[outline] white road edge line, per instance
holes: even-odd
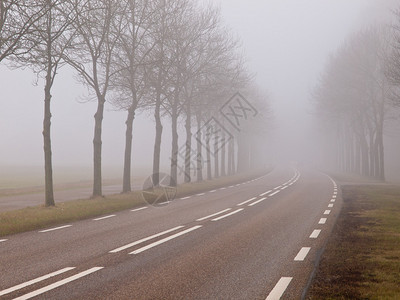
[[[176,230],[183,228],[185,226],[179,226],[168,230],[161,232],[145,238],[139,240],[123,246],[110,251],[108,252],[111,253],[116,253],[122,251],[126,249],[134,246],[141,243],[152,239]]]
[[[232,209],[230,208],[228,208],[226,209],[213,214],[209,215],[208,216],[197,219],[196,221],[202,221],[206,219],[210,218],[223,213],[228,211]]]
[[[311,247],[305,247],[301,248],[301,249],[297,255],[294,259],[294,261],[304,261],[305,258],[311,249]]]
[[[243,210],[243,208],[239,209],[238,209],[232,212],[222,216],[218,217],[214,219],[211,220],[213,221],[218,221],[222,219],[237,213]]]
[[[38,232],[43,233],[44,233],[57,230],[66,228],[71,227],[73,226],[71,225],[64,225],[66,226],[62,226],[54,228],[43,230]]]
[[[102,217],[94,219],[93,220],[93,221],[97,221],[106,219],[111,218],[117,216],[115,215],[110,215]]]
[[[142,207],[140,208],[139,208],[131,210],[131,212],[134,212],[146,209],[149,207]]]
[[[26,282],[9,288],[4,290],[0,291],[0,296],[2,296],[13,292],[26,287],[42,281],[58,275],[64,273],[73,269],[75,269],[75,267],[69,267],[62,269],[45,275],[32,280]]]
[[[260,197],[261,195],[261,197],[266,195],[270,193],[271,191],[272,193],[272,190],[268,190],[270,191],[267,191],[259,195]]]
[[[8,240],[6,239],[0,239],[0,242],[4,242]]]
[[[183,231],[179,232],[175,234],[160,240],[138,249],[128,254],[138,254],[149,249],[159,245],[175,238],[190,232],[202,227],[202,225],[199,225],[192,227]]]
[[[283,295],[291,281],[292,281],[293,277],[282,277],[278,282],[270,293],[267,297],[266,300],[276,300],[280,299],[282,295]]]
[[[236,205],[239,206],[240,206],[252,201],[256,199],[258,197],[254,197],[252,198],[247,200]]]
[[[325,224],[327,220],[327,218],[321,218],[318,223],[319,224]]]
[[[262,198],[248,205],[249,206],[253,206],[265,200],[267,198],[263,197],[265,198]]]
[[[104,268],[105,267],[94,267],[70,277],[66,278],[62,280],[49,285],[37,290],[14,299],[15,300],[22,300],[29,299],[61,286],[78,279],[83,277],[100,270]]]
[[[310,238],[318,238],[319,234],[320,234],[321,230],[317,229],[319,230],[315,229],[317,230],[314,230],[310,236]]]

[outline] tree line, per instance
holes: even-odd
[[[318,84],[313,93],[316,111],[321,127],[327,132],[335,132],[334,138],[329,135],[327,144],[334,152],[334,164],[337,170],[356,174],[380,180],[385,180],[385,165],[384,138],[387,121],[396,117],[397,108],[400,103],[399,91],[400,81],[400,9],[396,14],[396,21],[392,24],[386,24],[376,25],[353,34],[330,58],[327,64]]]
[[[161,141],[166,118],[171,126],[172,136],[170,162],[171,183],[176,183],[178,179],[179,159],[184,161],[185,182],[192,182],[191,174],[196,170],[196,180],[248,170],[260,154],[256,147],[249,147],[248,140],[251,136],[254,140],[265,135],[266,122],[269,112],[265,97],[254,84],[252,75],[247,71],[239,40],[222,24],[220,11],[212,5],[202,6],[191,0],[0,0],[0,62],[13,67],[30,68],[44,81],[44,108],[43,131],[45,182],[45,206],[55,205],[53,189],[51,134],[51,110],[52,88],[60,68],[67,66],[75,70],[78,80],[90,90],[89,98],[97,102],[93,140],[93,197],[102,196],[102,128],[106,100],[118,109],[126,112],[125,152],[124,157],[122,192],[131,192],[131,172],[133,125],[136,115],[143,111],[151,111],[154,116],[155,130],[153,157],[153,182],[157,186],[160,167]],[[257,107],[254,111],[242,106],[240,112],[231,111],[237,122],[240,118],[248,120],[241,130],[234,130],[220,109],[237,90],[251,98]],[[182,122],[186,133],[183,149],[179,148],[178,133]],[[197,141],[195,148],[192,139]]]

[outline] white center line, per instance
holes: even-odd
[[[64,225],[66,226],[62,226],[58,227],[45,230],[39,231],[41,233],[49,232],[51,231],[67,228],[73,226],[71,225]]]
[[[318,229],[314,230],[310,236],[310,238],[318,238],[319,234],[320,234],[321,230],[316,230]]]
[[[332,210],[325,210],[324,213],[324,215],[329,215],[331,211]]]
[[[309,252],[311,248],[309,247],[303,247],[299,252],[295,258],[294,257],[294,261],[304,261],[305,258]]]
[[[334,195],[333,194],[332,198],[336,198],[338,196]]]
[[[265,198],[262,198],[248,205],[249,206],[253,206],[265,200],[267,198],[263,197]]]
[[[116,253],[124,250],[128,248],[132,247],[141,243],[152,239],[176,230],[183,228],[185,226],[179,226],[174,228],[158,233],[153,235],[139,240],[134,242],[118,248],[113,250],[109,251],[109,253]]]
[[[131,212],[134,212],[146,209],[149,207],[142,207],[140,208],[131,210]]]
[[[240,206],[252,201],[256,199],[256,197],[254,197],[252,198],[247,200],[236,205],[239,206]]]
[[[325,224],[327,220],[327,218],[321,218],[318,224]]]
[[[336,191],[332,194],[336,195],[338,193]]]
[[[37,278],[26,282],[9,288],[4,290],[0,291],[0,296],[2,296],[18,290],[24,288],[28,286],[50,278],[60,274],[64,273],[73,269],[75,269],[75,267],[69,267],[57,271]]]
[[[213,214],[209,215],[208,216],[197,219],[196,221],[202,221],[215,216],[221,214],[230,210],[232,209],[230,208],[228,208],[226,209]]]
[[[280,189],[282,186],[278,186],[273,189],[275,190]]]
[[[329,202],[335,202],[337,200],[333,199]]]
[[[328,207],[330,208],[334,207],[334,204],[329,204]]]
[[[281,191],[278,191],[280,190],[276,191],[268,196],[270,196],[270,197],[275,195],[279,193]]]
[[[217,221],[232,215],[237,213],[243,210],[243,208],[242,208],[240,209],[239,209],[227,214],[214,219],[211,220],[213,221]]]
[[[287,288],[293,278],[291,277],[282,277],[278,282],[270,293],[267,297],[266,300],[276,300],[280,299],[282,295],[283,295]]]
[[[268,190],[270,191],[267,191],[259,195],[260,197],[261,195],[261,197],[266,195],[270,193],[271,191],[272,193],[272,190]]]
[[[93,220],[93,221],[97,221],[106,219],[111,218],[117,216],[115,215],[110,215],[102,217],[94,219]]]
[[[179,232],[175,234],[160,240],[138,249],[128,254],[138,254],[149,249],[159,245],[175,238],[190,232],[202,227],[202,225],[199,225],[192,227],[183,231]]]
[[[280,189],[281,190],[283,190],[287,188],[289,186],[285,186]]]
[[[37,290],[14,299],[15,300],[22,300],[29,299],[61,286],[78,279],[100,270],[104,268],[102,267],[95,267],[90,269],[73,276],[67,278],[49,285]]]

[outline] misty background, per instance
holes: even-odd
[[[310,163],[319,167],[322,149],[318,146],[311,99],[311,91],[316,85],[330,55],[337,50],[351,33],[382,21],[390,21],[397,0],[274,0],[262,1],[216,0],[214,4],[220,7],[224,22],[242,42],[242,47],[248,62],[249,71],[254,72],[256,83],[268,92],[270,105],[274,116],[270,131],[270,139],[265,141],[265,154],[272,163],[297,161]],[[30,69],[8,69],[3,63],[0,67],[1,108],[0,113],[0,188],[11,187],[15,181],[22,182],[24,177],[35,176],[25,185],[41,185],[43,181],[43,81],[37,79]],[[92,176],[94,114],[96,110],[96,101],[87,101],[88,90],[74,79],[74,72],[68,67],[62,67],[52,90],[52,146],[55,182],[90,180]],[[124,152],[126,111],[117,111],[106,101],[103,128],[103,179],[121,178]],[[132,161],[132,175],[143,177],[151,174],[152,153],[155,131],[152,111],[140,113],[134,123]],[[387,179],[398,181],[400,177],[400,164],[396,150],[400,149],[400,134],[395,130],[390,130],[386,143]],[[169,173],[170,142],[171,136],[169,122],[166,117],[162,141],[161,168],[164,172]],[[184,145],[184,134],[181,130],[179,145]]]

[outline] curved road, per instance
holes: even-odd
[[[292,168],[278,168],[269,174],[251,181],[176,200],[169,205],[157,208],[147,207],[91,220],[82,221],[44,230],[15,235],[0,239],[0,299],[141,299],[300,299],[310,277],[316,261],[340,210],[341,202],[336,183],[324,174],[310,170],[296,170]]]

